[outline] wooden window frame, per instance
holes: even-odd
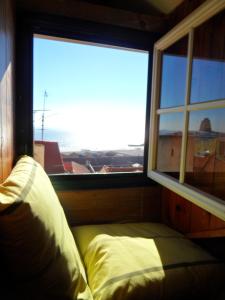
[[[156,42],[154,46],[152,83],[151,108],[149,145],[148,176],[152,179],[190,201],[225,221],[225,201],[204,192],[185,183],[185,169],[188,133],[189,113],[193,111],[214,108],[225,108],[225,99],[194,104],[190,104],[191,77],[192,69],[192,57],[193,49],[194,29],[215,15],[225,8],[225,0],[207,0],[193,12],[157,42]],[[188,36],[187,69],[185,102],[183,106],[168,108],[159,108],[160,97],[161,79],[162,52],[186,35]],[[181,149],[180,172],[179,181],[163,173],[156,170],[157,148],[158,130],[159,116],[168,113],[174,113],[177,112],[183,112],[184,116],[183,125]]]
[[[149,127],[149,117],[150,103],[153,47],[156,40],[161,36],[157,33],[151,33],[128,28],[122,28],[118,26],[97,23],[88,21],[65,17],[42,14],[25,13],[19,14],[17,20],[16,45],[17,45],[16,52],[17,65],[16,72],[16,96],[17,100],[15,104],[15,156],[16,158],[24,154],[33,155],[33,82],[33,35],[36,34],[65,38],[94,43],[105,44],[114,47],[128,48],[147,51],[149,54],[146,105],[145,144],[144,145],[144,171],[141,173],[130,173],[100,174],[90,175],[86,174],[78,175],[49,175],[51,181],[56,189],[61,190],[104,188],[115,188],[156,185],[156,183],[147,176],[148,165]]]

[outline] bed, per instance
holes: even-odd
[[[181,234],[160,223],[129,223],[125,224],[109,224],[82,226],[71,228],[76,241],[85,266],[89,285],[94,299],[101,300],[116,299],[114,300],[138,299],[217,299],[225,282],[224,267],[217,260],[194,243],[187,239]]]
[[[24,156],[17,162],[10,175],[0,186],[0,247],[1,263],[0,274],[1,298],[5,300],[13,299],[24,300],[126,300],[161,299],[165,300],[188,299],[200,299],[224,300],[222,293],[225,280],[225,264],[219,261],[177,232],[160,223],[139,223],[111,224],[80,226],[70,228],[61,205],[48,177],[40,165],[30,157]]]

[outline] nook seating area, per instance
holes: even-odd
[[[22,156],[14,167],[10,175],[0,187],[0,237],[1,267],[0,271],[1,287],[1,295],[4,295],[3,299],[22,299],[43,300],[59,299],[63,300],[72,299],[124,300],[129,299],[224,299],[224,291],[225,265],[179,233],[160,223],[134,223],[91,225],[69,227],[64,212],[48,177],[40,165],[30,157]]]

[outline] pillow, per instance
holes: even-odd
[[[72,230],[80,249],[80,252],[86,266],[88,279],[94,300],[134,300],[139,299],[143,300],[156,299],[166,300],[207,299],[218,299],[217,296],[224,287],[225,269],[224,265],[202,249],[187,239],[182,235],[162,224],[156,223],[129,223],[125,224],[116,224],[90,225],[74,227]]]
[[[62,208],[55,192],[48,177],[40,165],[31,158],[27,156],[23,156],[17,163],[7,180],[0,187],[0,244],[1,266],[1,284],[9,298],[16,294],[15,299],[38,299],[42,300],[47,299],[58,299],[62,300],[67,299],[93,299],[88,286],[84,269],[74,240],[68,225]]]

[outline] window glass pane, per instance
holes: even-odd
[[[34,36],[34,82],[33,99],[34,118],[34,157],[42,163],[49,174],[59,174],[63,173],[74,174],[86,174],[128,172],[143,172],[146,103],[148,61],[148,52],[129,50],[65,40],[38,36]]]
[[[158,139],[157,158],[157,170],[168,174],[178,179],[179,177],[180,162],[181,148],[182,133],[183,123],[183,113],[172,113],[160,115],[159,124],[159,135]]]
[[[221,31],[225,26],[225,12],[223,12],[210,19],[210,20],[195,29],[194,35],[193,58],[192,76],[191,91],[191,103],[202,102],[212,100],[225,99],[225,35]]]
[[[169,48],[164,51],[162,55],[162,66],[161,87],[160,104],[160,108],[175,107],[184,105],[185,99],[186,74],[187,68],[187,52],[188,38],[184,37],[176,43]]]
[[[225,200],[225,117],[225,108],[221,109],[215,109],[200,111],[194,111],[190,113],[189,126],[186,172],[186,182],[202,190],[219,197]]]

